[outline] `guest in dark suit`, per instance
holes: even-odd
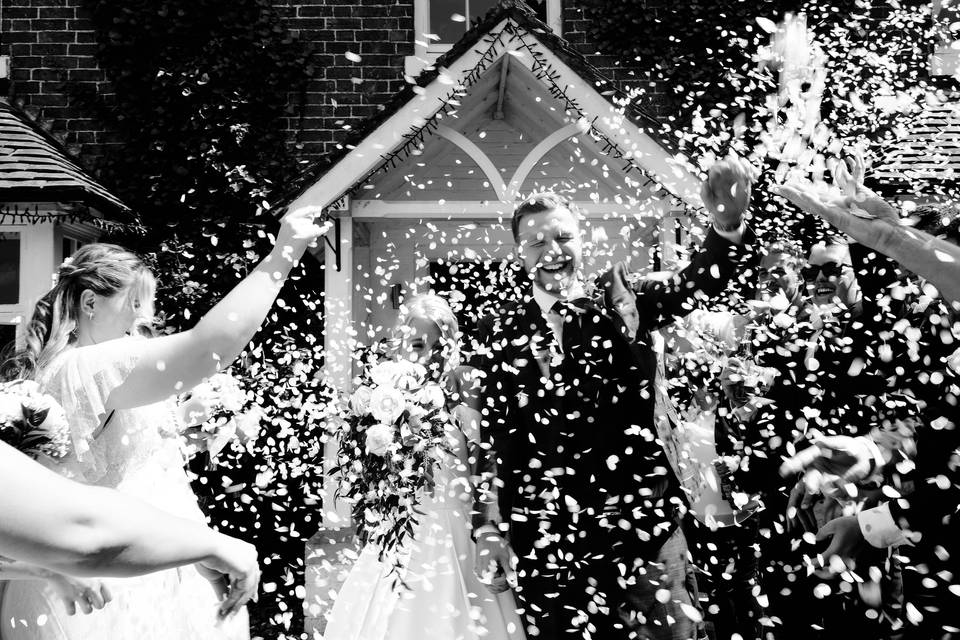
[[[554,194],[539,194],[518,205],[511,221],[517,252],[532,283],[532,296],[506,306],[497,316],[484,319],[481,335],[487,336],[482,426],[486,451],[475,529],[479,573],[501,570],[492,587],[515,585],[530,635],[542,638],[698,638],[699,615],[695,607],[695,582],[688,566],[686,542],[678,526],[685,500],[653,427],[655,355],[650,348],[650,331],[690,311],[699,293],[709,296],[721,292],[740,267],[753,236],[740,219],[749,201],[750,172],[737,162],[717,165],[704,191],[716,223],[690,265],[670,281],[629,283],[622,265],[607,280],[634,301],[624,308],[635,323],[634,337],[645,349],[632,353],[620,315],[608,316],[584,296],[580,279],[581,235],[577,213],[565,199]]]

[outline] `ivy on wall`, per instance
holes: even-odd
[[[148,257],[159,277],[158,309],[168,331],[187,329],[269,251],[278,220],[265,204],[295,169],[285,121],[296,107],[296,95],[313,74],[309,50],[291,36],[268,0],[85,0],[98,35],[98,61],[111,81],[113,94],[75,96],[120,135],[120,144],[108,151],[100,176],[143,219],[145,235],[117,239]],[[223,531],[256,543],[264,565],[264,586],[259,605],[251,605],[255,636],[277,637],[285,629],[297,629],[301,613],[304,541],[318,528],[319,510],[316,501],[320,480],[312,464],[321,457],[320,425],[305,419],[303,410],[325,393],[319,378],[321,364],[323,275],[319,265],[309,254],[280,295],[280,300],[246,355],[245,383],[267,412],[257,444],[229,451],[212,472],[199,461],[195,486],[211,522]]]

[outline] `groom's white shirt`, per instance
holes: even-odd
[[[578,280],[561,293],[549,292],[534,284],[533,289],[533,297],[546,321],[553,332],[556,339],[558,349],[562,349],[563,326],[564,322],[562,316],[553,310],[554,305],[559,301],[575,299],[584,297],[585,293],[582,283]]]

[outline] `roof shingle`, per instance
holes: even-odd
[[[77,203],[89,206],[105,216],[120,214],[130,218],[131,209],[109,192],[68,157],[65,151],[57,141],[33,122],[26,114],[0,99],[0,202],[48,202]]]
[[[952,182],[960,179],[960,95],[953,95],[944,100],[928,102],[908,127],[906,134],[898,140],[874,173],[874,177],[888,183],[941,182]]]

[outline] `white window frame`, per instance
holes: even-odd
[[[929,59],[929,75],[934,76],[957,76],[960,71],[960,40],[953,43],[943,44],[938,42]],[[932,0],[932,19],[935,25],[939,19],[939,14],[943,6],[943,0]],[[954,0],[955,7],[960,9],[960,0]]]
[[[405,74],[413,76],[417,75],[423,68],[432,63],[441,55],[450,49],[454,43],[441,43],[433,41],[428,41],[426,35],[429,31],[430,11],[430,0],[415,0],[414,7],[414,25],[415,55],[407,57],[405,61]],[[562,37],[562,0],[545,0],[547,24],[555,34]]]
[[[0,224],[0,233],[18,233],[20,241],[19,263],[19,288],[18,299],[16,303],[0,303],[0,325],[12,325],[16,327],[15,331],[17,347],[22,347],[23,335],[23,327],[29,318],[27,303],[28,278],[25,257],[31,248],[31,236],[28,224]],[[1,349],[7,345],[0,345]]]

